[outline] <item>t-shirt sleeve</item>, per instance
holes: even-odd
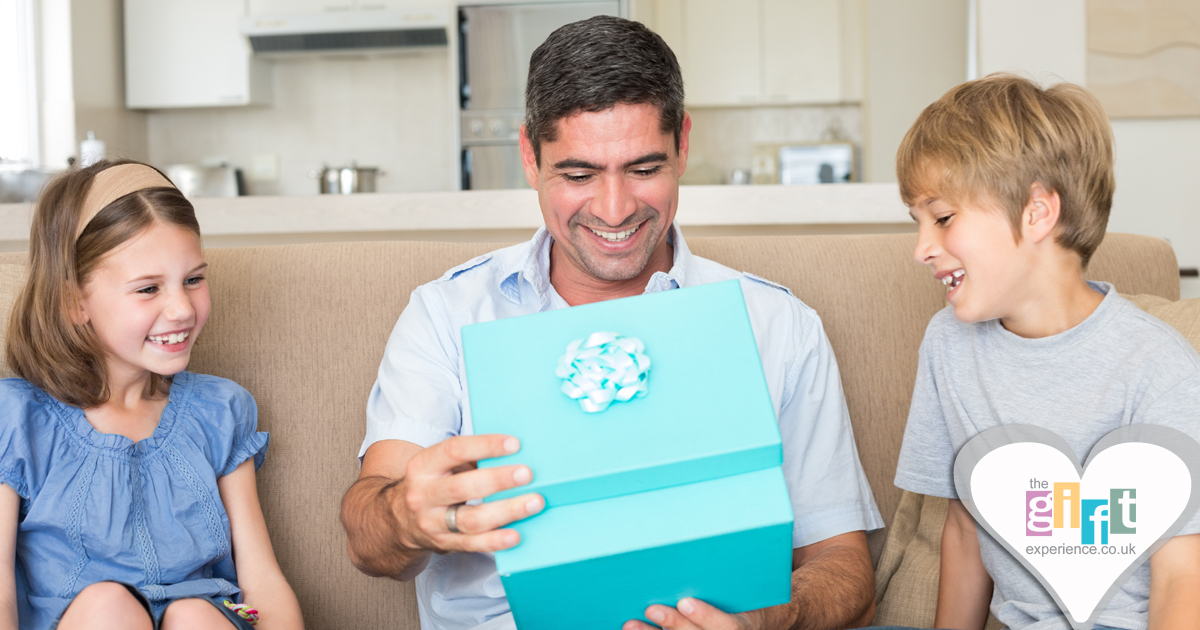
[[[1134,416],[1133,421],[1139,423],[1162,425],[1181,431],[1200,443],[1200,371],[1194,371],[1191,376],[1181,380],[1162,393],[1149,405]],[[1176,536],[1200,533],[1200,510],[1197,510],[1176,534]]]
[[[219,477],[232,473],[241,463],[253,458],[256,471],[262,465],[268,447],[269,433],[257,431],[257,405],[252,395],[245,389],[231,381],[214,377],[198,377],[202,379],[195,389],[193,402],[205,419],[205,435],[208,441],[208,452],[213,469]]]
[[[379,441],[398,439],[427,447],[460,433],[462,424],[462,403],[463,393],[459,377],[459,351],[441,301],[425,286],[413,292],[408,305],[399,318],[388,341],[375,383],[368,399],[366,414],[366,434],[359,452],[360,459],[372,444]]]
[[[852,531],[867,531],[883,528],[883,523],[858,456],[837,364],[819,317],[797,302],[799,329],[794,336],[797,354],[793,363],[788,366],[787,387],[780,406],[779,421],[784,453],[783,470],[790,494],[794,516],[793,547],[798,548]]]
[[[932,322],[919,350],[918,367],[911,405],[898,462],[895,484],[899,488],[923,494],[949,498],[958,498],[953,482],[953,467],[955,450],[949,434],[935,377],[934,357],[936,341]]]

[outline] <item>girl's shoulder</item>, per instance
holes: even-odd
[[[35,385],[21,378],[6,378],[0,380],[0,424],[9,425],[16,423],[25,423],[40,417],[49,415],[63,405]]]
[[[174,377],[170,394],[172,405],[167,408],[186,417],[178,419],[180,432],[204,452],[218,475],[228,474],[236,464],[252,456],[259,466],[262,462],[268,440],[267,434],[257,431],[257,406],[251,394],[244,388],[230,380],[210,375],[183,372]]]
[[[68,417],[69,408],[29,382],[18,378],[0,379],[0,482],[12,487],[22,497],[28,499],[37,492],[53,457],[56,446],[72,436],[67,423],[61,421]]]
[[[229,414],[235,417],[243,417],[256,412],[256,406],[252,395],[243,387],[231,380],[216,376],[189,372],[183,372],[173,376],[170,397],[173,402],[191,407],[206,415],[216,414],[221,415]]]

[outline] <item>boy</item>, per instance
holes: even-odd
[[[1162,423],[1200,439],[1200,357],[1177,332],[1120,297],[1112,285],[1083,279],[1088,260],[1104,237],[1114,186],[1111,131],[1102,108],[1085,89],[1065,83],[1046,89],[1013,75],[993,75],[955,87],[924,111],[905,137],[896,157],[901,194],[920,230],[915,257],[946,285],[949,307],[933,316],[922,344],[914,393],[895,483],[904,490],[951,498],[942,539],[941,573],[936,628],[983,629],[988,610],[1011,629],[1068,629],[1070,625],[1042,585],[977,524],[957,499],[952,472],[955,454],[973,435],[1002,424],[1034,424],[1054,431],[1070,443],[1081,463],[1101,436],[1132,423]],[[1129,578],[1108,604],[1096,628],[1200,628],[1200,518],[1195,517]]]

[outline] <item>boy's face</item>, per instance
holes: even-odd
[[[913,257],[919,262],[930,266],[935,276],[946,285],[948,301],[954,309],[956,318],[964,322],[975,322],[1012,316],[1019,303],[1033,265],[1022,265],[1021,245],[1015,241],[1011,221],[997,205],[984,202],[951,203],[933,194],[921,196],[910,209],[910,215],[918,224],[918,243]]]

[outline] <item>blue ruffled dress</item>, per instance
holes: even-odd
[[[0,379],[0,482],[11,486],[22,498],[16,552],[16,573],[19,622],[21,630],[47,629],[82,588],[99,581],[112,580],[137,586],[159,614],[169,602],[178,598],[224,596],[241,601],[232,555],[229,520],[217,488],[217,480],[251,457],[259,467],[267,450],[268,434],[257,431],[257,408],[251,395],[236,383],[222,378],[184,372],[174,377],[162,417],[152,436],[136,443],[121,435],[99,433],[89,424],[81,410],[58,401],[22,379]]]

